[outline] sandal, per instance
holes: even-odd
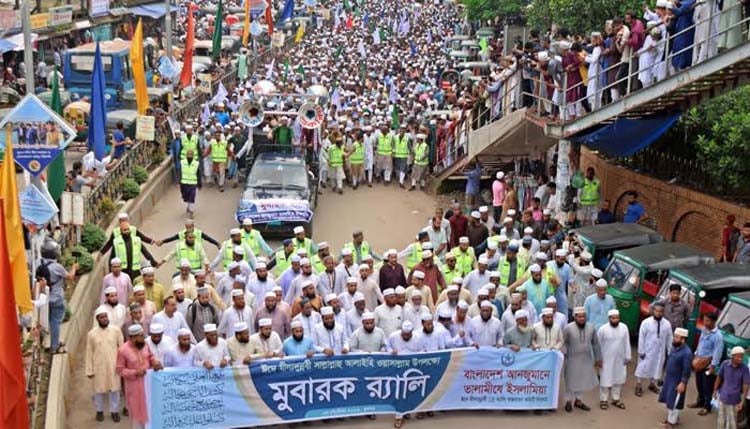
[[[605,401],[600,401],[600,409],[605,410],[609,409],[608,408],[608,403]]]
[[[575,407],[585,411],[589,411],[592,409],[580,400],[576,400],[574,403],[574,405]]]
[[[643,390],[641,386],[639,385],[638,384],[635,388],[635,396],[640,397],[643,395]]]
[[[648,390],[654,393],[658,394],[660,393],[660,389],[655,385],[654,384],[650,384],[648,387]]]
[[[396,419],[393,424],[394,428],[398,429],[402,427],[403,425],[403,419]]]
[[[626,410],[625,404],[618,400],[614,401],[612,401],[612,405],[616,407],[624,410],[625,408]]]

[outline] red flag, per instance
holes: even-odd
[[[265,11],[265,20],[268,26],[268,32],[269,36],[272,36],[274,30],[272,12],[271,0],[267,0],[267,5]]]
[[[0,336],[3,340],[4,345],[0,350],[0,428],[28,428],[30,424],[28,412],[28,406],[25,389],[26,385],[21,350],[21,338],[19,332],[15,299],[13,291],[15,282],[28,282],[27,278],[13,278],[7,241],[8,237],[5,226],[5,222],[0,222],[0,286]],[[5,219],[4,204],[0,203],[0,219]]]
[[[194,4],[190,3],[188,7],[187,30],[184,54],[183,55],[183,66],[180,77],[180,88],[189,87],[193,85],[193,74],[192,70],[194,43],[194,21],[193,12]]]
[[[353,17],[348,15],[346,23],[346,28],[348,29],[352,29],[353,27]]]

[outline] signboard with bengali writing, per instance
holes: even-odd
[[[61,6],[59,7],[54,7],[49,9],[49,26],[52,27],[69,24],[72,23],[73,11],[73,6]]]
[[[285,198],[267,198],[269,199],[242,200],[236,214],[236,218],[240,221],[246,218],[252,219],[253,223],[258,224],[277,222],[309,222],[312,218],[313,214],[308,201]]]
[[[143,116],[139,115],[136,119],[136,140],[155,141],[155,118],[152,116]]]
[[[45,28],[48,26],[50,17],[48,13],[40,13],[38,14],[34,14],[30,16],[31,29],[34,30]]]
[[[146,379],[146,391],[149,414],[148,429],[181,429],[251,427],[371,414],[386,414],[465,409],[496,410],[555,409],[557,405],[563,356],[560,352],[523,350],[517,353],[505,348],[474,348],[403,355],[377,354],[354,354],[325,357],[255,360],[248,366],[209,370],[198,368],[148,372]]]
[[[51,201],[34,185],[30,184],[19,194],[19,202],[21,209],[21,217],[24,222],[33,224],[39,226],[45,226],[58,212],[58,207]]]
[[[109,13],[109,0],[89,0],[89,16],[94,17],[105,15]]]

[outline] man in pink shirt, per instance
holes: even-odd
[[[114,258],[110,261],[111,271],[103,277],[102,290],[100,301],[103,304],[106,300],[104,290],[111,286],[117,289],[118,299],[119,303],[127,307],[128,305],[128,300],[132,292],[132,284],[130,276],[126,273],[122,272],[121,266],[121,262],[119,258]]]
[[[128,328],[129,339],[118,350],[116,362],[116,372],[124,379],[126,403],[133,428],[144,428],[148,420],[148,412],[145,391],[145,375],[148,369],[158,370],[162,368],[161,364],[152,354],[149,347],[146,347],[142,325],[135,324]]]
[[[499,224],[502,211],[502,206],[506,196],[506,185],[504,179],[504,172],[496,172],[496,179],[493,183],[492,187],[493,199],[493,217],[495,221],[495,224]]]

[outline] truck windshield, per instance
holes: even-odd
[[[76,72],[90,74],[93,72],[94,58],[94,54],[81,54],[79,55],[71,55],[70,60],[72,70]],[[102,55],[102,63],[105,73],[111,72],[112,67],[112,56],[108,55]]]
[[[307,189],[308,177],[304,166],[300,164],[296,165],[279,163],[256,163],[252,169],[247,182],[249,187],[265,187],[289,190],[303,190]]]
[[[723,331],[744,339],[750,339],[750,309],[747,307],[733,301],[729,301],[722,311],[719,319],[717,325]]]
[[[639,271],[636,267],[621,259],[614,259],[610,265],[606,269],[605,277],[608,281],[609,285],[617,289],[627,292],[634,293],[638,291],[639,281]]]

